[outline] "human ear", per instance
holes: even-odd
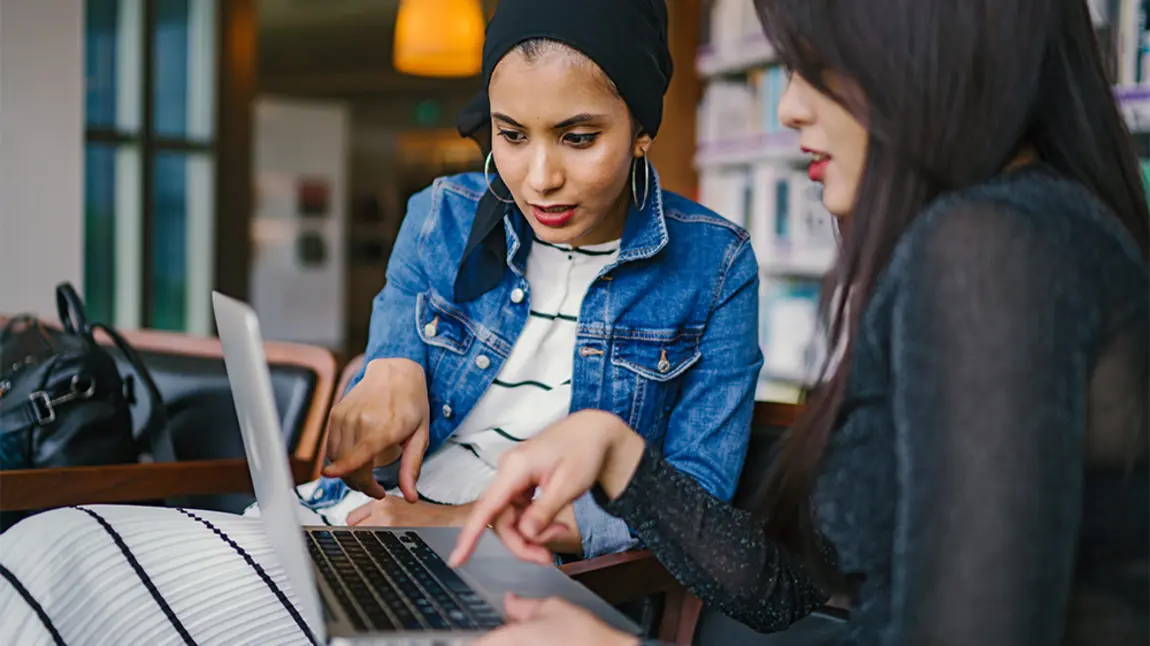
[[[641,132],[636,138],[633,148],[633,157],[638,158],[642,157],[646,155],[653,141],[653,138],[645,132]]]

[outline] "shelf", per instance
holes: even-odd
[[[755,397],[756,401],[766,402],[799,403],[802,395],[802,388],[796,385],[768,380],[759,380],[756,385],[756,392]]]
[[[730,48],[730,51],[717,50],[708,46],[701,47],[696,59],[696,69],[700,77],[708,78],[722,75],[742,73],[754,68],[767,66],[774,62],[776,57],[773,48],[763,36],[755,36],[746,39]]]
[[[782,368],[773,367],[768,364],[763,367],[762,377],[767,381],[794,385],[797,387],[803,387],[807,386],[815,380],[812,378],[813,370]]]
[[[835,248],[794,249],[783,245],[778,245],[765,252],[763,257],[759,257],[760,267],[764,274],[775,276],[790,276],[814,278],[820,278],[826,274],[832,266],[835,259]]]
[[[695,161],[696,167],[700,169],[711,167],[741,165],[749,165],[762,162],[780,161],[801,163],[806,157],[799,148],[797,132],[790,130],[760,134],[739,138],[699,143]]]
[[[1122,113],[1126,120],[1130,131],[1137,133],[1145,133],[1150,132],[1150,86],[1117,86],[1114,91]]]

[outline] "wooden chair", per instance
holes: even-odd
[[[249,494],[253,489],[226,377],[220,340],[152,330],[120,332],[140,353],[156,381],[165,402],[178,462],[0,471],[0,510],[9,511],[42,509],[81,504],[150,501],[195,496],[189,500],[227,501],[228,494]],[[324,427],[333,391],[336,363],[327,349],[299,344],[270,342],[264,348],[272,373],[273,386],[291,450],[291,469],[297,484],[316,478],[320,472]],[[216,432],[212,442],[201,441],[208,430]],[[234,425],[234,433],[219,428],[228,424]],[[98,335],[99,342],[109,344],[111,340]],[[121,364],[123,374],[129,374],[126,364]]]

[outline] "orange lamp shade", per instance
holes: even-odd
[[[481,71],[484,34],[484,15],[480,0],[401,0],[398,12],[394,41],[393,64],[398,71],[412,75],[434,77],[464,77],[478,75]]]

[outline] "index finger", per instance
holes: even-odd
[[[483,533],[499,514],[503,510],[509,507],[515,498],[537,484],[534,475],[530,470],[525,469],[518,471],[500,471],[495,480],[477,500],[459,534],[456,545],[449,559],[450,567],[457,567],[465,563],[474,551]]]
[[[361,469],[366,466],[373,466],[375,457],[379,452],[371,442],[360,439],[346,455],[339,455],[323,469],[323,474],[329,477],[336,477],[341,478],[354,471]]]

